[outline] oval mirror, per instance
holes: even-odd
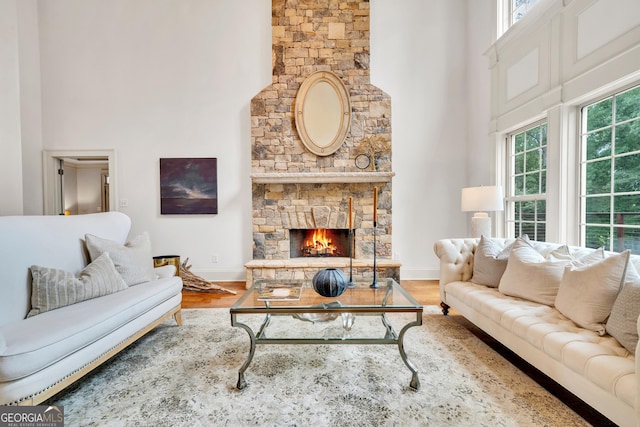
[[[304,145],[313,153],[320,156],[327,156],[337,151],[344,141],[350,128],[351,116],[351,110],[349,94],[345,86],[338,76],[328,71],[318,71],[307,77],[301,85],[296,98],[295,109],[295,122],[298,133]]]

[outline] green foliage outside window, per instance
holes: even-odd
[[[547,124],[544,123],[510,136],[510,179],[509,194],[507,198],[507,222],[510,236],[518,236],[526,234],[532,239],[545,242],[546,236],[546,164],[547,142]]]
[[[640,85],[583,108],[583,120],[582,149],[583,153],[582,172],[584,183],[584,192],[581,196],[584,219],[582,226],[585,238],[585,245],[589,247],[603,246],[609,250],[620,251],[628,249],[635,253],[640,253]]]

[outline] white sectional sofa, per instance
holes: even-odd
[[[627,349],[609,334],[609,326],[599,334],[590,327],[582,327],[561,312],[554,303],[542,303],[514,295],[507,282],[515,277],[508,269],[515,264],[513,250],[514,239],[488,239],[497,249],[488,260],[503,263],[502,272],[497,273],[498,282],[478,284],[473,281],[484,282],[486,272],[473,265],[480,257],[484,266],[487,260],[487,254],[478,250],[480,239],[443,239],[434,243],[434,250],[440,260],[440,293],[444,315],[452,308],[525,360],[614,422],[621,426],[640,426],[640,376],[636,374],[640,365],[634,354],[640,351],[640,344],[626,343]],[[560,248],[571,254],[562,269],[560,287],[567,287],[572,274],[577,274],[574,281],[578,293],[589,294],[589,284],[607,279],[574,260],[595,256],[597,250],[530,241],[530,245],[544,257],[549,257]],[[632,289],[637,299],[638,278],[629,277],[633,269],[640,271],[640,256],[630,255],[621,287],[625,288],[626,296]],[[552,279],[546,278],[540,282],[539,278],[525,272],[521,277],[522,287],[526,292],[538,283],[550,283]],[[573,313],[581,303],[583,295],[570,294],[569,309]],[[640,331],[640,322],[636,312],[627,320],[632,322],[634,335]],[[623,307],[618,299],[617,293],[613,307]],[[604,257],[608,259],[614,255],[600,250]],[[624,256],[616,253],[616,259]],[[609,319],[615,317],[612,310]],[[478,277],[474,279],[474,268]],[[568,307],[565,301],[561,307]]]
[[[152,255],[139,266],[125,265],[140,255],[150,251],[150,242],[140,241],[133,245],[126,241],[130,230],[130,218],[121,213],[112,212],[77,216],[10,216],[0,217],[0,331],[0,405],[35,405],[45,400],[77,380],[171,316],[180,324],[182,280],[174,275],[175,267],[169,266],[153,269]],[[52,281],[62,281],[61,271],[69,272],[64,279],[73,293],[63,294],[50,293],[51,288],[32,285],[32,271],[40,271],[39,280],[51,286]],[[32,296],[32,289],[47,289],[39,294],[43,302],[62,306],[35,314]],[[87,252],[86,235],[95,236],[94,253],[106,244],[111,254],[96,260]],[[117,283],[117,291],[102,287],[102,283]],[[109,276],[97,287],[91,288],[98,278]],[[93,288],[101,296],[93,297],[85,292]],[[125,278],[134,281],[127,284]]]

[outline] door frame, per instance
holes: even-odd
[[[76,158],[107,157],[109,176],[109,211],[117,211],[117,199],[116,194],[117,188],[116,181],[116,161],[115,150],[111,149],[105,149],[103,150],[43,150],[43,171],[44,215],[57,215],[61,213],[60,201],[58,196],[61,190],[60,181],[58,177],[59,160],[69,157]]]

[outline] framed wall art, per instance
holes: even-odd
[[[217,158],[160,158],[160,182],[161,214],[218,214],[217,188]]]

